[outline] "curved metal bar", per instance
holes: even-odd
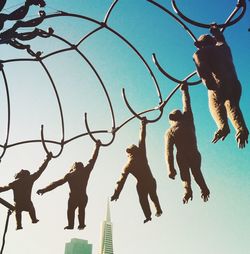
[[[69,17],[73,17],[87,20],[91,22],[95,23],[99,25],[102,25],[102,22],[96,20],[87,16],[81,15],[80,14],[68,13],[63,11],[59,11],[56,13],[50,14],[45,16],[44,19],[48,19],[56,17],[65,17],[63,16]]]
[[[8,117],[7,124],[7,129],[5,142],[3,148],[3,150],[0,156],[0,162],[3,157],[6,151],[8,143],[10,130],[10,98],[8,84],[6,76],[4,71],[3,66],[1,66],[1,70],[3,77],[4,80],[6,93],[7,97],[7,106],[8,110],[7,115],[8,115],[7,119]]]
[[[139,113],[135,113],[137,114],[137,116],[135,115],[133,115],[133,116],[129,118],[125,121],[119,126],[114,129],[113,132],[115,132],[115,133],[124,126],[132,120],[139,117],[136,117],[139,116],[140,116],[150,112],[152,112],[156,110],[159,110],[159,106],[157,106],[157,107],[143,111]]]
[[[97,140],[94,136],[90,130],[87,119],[87,113],[85,113],[85,125],[88,133],[92,140],[96,143],[97,143]],[[101,141],[101,146],[108,146],[113,143],[113,142],[115,138],[115,134],[114,132],[110,132],[112,133],[112,137],[111,141],[110,141],[107,143],[106,144]],[[114,127],[113,129],[115,129]]]
[[[112,33],[117,36],[131,48],[143,62],[146,67],[148,70],[155,84],[157,91],[158,96],[160,100],[159,104],[160,103],[162,103],[162,98],[158,83],[151,69],[146,61],[136,48],[125,38],[119,33],[106,25],[104,27],[103,24],[103,23],[89,17],[77,14],[68,13],[60,11],[59,13],[48,15],[43,19],[46,19],[56,17],[63,17],[61,16],[73,17],[87,20],[100,25],[101,26],[102,26],[111,32]]]
[[[33,62],[38,61],[34,58],[20,58],[16,59],[13,59],[1,60],[1,63],[9,63],[18,62],[27,61],[28,63],[28,61],[32,62],[33,60]]]
[[[5,225],[4,232],[2,240],[2,244],[0,254],[3,254],[3,252],[5,244],[5,240],[8,229],[9,222],[9,218],[12,212],[10,209],[9,209],[7,213],[7,216]]]
[[[173,18],[184,28],[194,41],[197,41],[197,39],[193,33],[187,26],[186,24],[181,21],[183,20],[181,20],[177,17],[171,12],[167,9],[158,3],[155,2],[151,0],[146,0],[149,2],[163,10],[163,11],[167,13]]]
[[[162,68],[157,59],[155,53],[153,53],[152,56],[153,61],[162,74],[171,80],[176,83],[179,83],[184,82],[175,78],[169,74]],[[188,85],[196,85],[201,83],[203,81],[199,80],[197,81],[191,82],[187,82]],[[196,71],[194,71],[192,76],[198,72]]]
[[[126,104],[126,105],[131,113],[137,118],[140,120],[142,120],[142,117],[133,110],[128,101],[126,97],[125,90],[123,87],[122,92],[123,98]],[[160,111],[160,115],[156,118],[152,120],[148,120],[147,118],[147,122],[152,123],[157,122],[161,117],[163,113],[162,109],[160,108],[156,108],[159,109]],[[155,108],[154,108],[155,111],[157,109]]]
[[[8,144],[7,149],[17,146],[26,144],[35,143],[42,143],[42,140],[40,139],[35,139],[31,140],[27,140],[16,142],[17,143]],[[61,142],[56,141],[52,140],[44,140],[45,143],[49,143],[59,145],[61,145]],[[64,143],[65,145],[65,142]]]
[[[103,23],[88,17],[80,15],[63,12],[58,12],[58,13],[45,16],[44,19],[56,17],[61,17],[63,16],[79,18],[87,20],[97,24],[101,26],[100,29],[104,27],[112,33],[117,36],[125,42],[139,57],[143,62],[147,68],[153,80],[156,85],[157,88],[159,86],[158,85],[153,73],[146,61],[133,45],[120,34],[111,28],[108,27],[103,25]],[[63,145],[72,141],[78,138],[86,135],[90,133],[85,133],[86,134],[81,134],[66,141],[59,142],[52,140],[47,140],[43,139],[45,145],[46,142],[51,143]],[[92,131],[91,133],[111,133],[114,135],[118,130],[119,129],[126,124],[126,123],[135,118],[135,116],[129,119],[119,127],[118,128],[114,127],[113,127],[111,132],[110,132],[106,130],[96,131]],[[27,59],[29,58],[15,59],[10,59],[3,61],[6,63],[14,62],[19,61],[37,61],[41,62],[44,58],[40,57],[38,60],[38,56],[36,60],[36,58]],[[16,145],[20,145],[26,143],[38,142],[42,142],[42,140],[25,140],[27,141],[23,141],[13,144],[7,146],[8,148]],[[160,99],[160,103],[162,103],[162,99],[161,94],[159,89],[157,89],[158,91],[158,95]],[[155,108],[153,109],[147,110],[143,112],[142,113],[142,114],[156,110]],[[76,47],[68,42],[67,43],[71,46]],[[78,53],[82,53],[76,48],[73,49],[78,50]],[[65,49],[65,51],[67,50],[71,50],[69,49]],[[86,38],[90,36],[85,36]],[[159,108],[156,109],[159,110]],[[140,112],[139,115],[141,114]]]
[[[188,84],[189,86],[189,83],[187,81],[191,78],[197,73],[195,72],[194,72],[190,74],[177,85],[168,96],[160,106],[159,104],[159,108],[165,109],[164,108],[168,102],[172,97],[175,93],[180,87],[184,82]]]
[[[119,33],[111,28],[107,26],[104,26],[104,28],[105,28],[112,33],[117,36],[131,48],[137,55],[142,61],[146,67],[150,74],[155,84],[157,91],[158,96],[160,100],[159,104],[160,103],[162,103],[162,96],[159,87],[158,83],[153,73],[153,72],[146,61],[136,48],[126,39]],[[46,19],[57,17],[62,17],[64,16],[69,17],[73,17],[87,20],[96,24],[103,26],[103,23],[89,17],[77,14],[68,13],[61,11],[59,13],[47,15],[43,18]],[[67,41],[62,38],[61,38],[64,42]],[[12,59],[12,62],[16,60]],[[70,45],[72,46],[73,45],[69,43],[69,45]],[[53,36],[55,35],[50,35]]]
[[[61,120],[62,133],[61,146],[61,147],[58,153],[55,156],[52,152],[52,158],[56,158],[59,157],[62,152],[64,147],[64,143],[63,143],[65,135],[64,120],[62,108],[59,95],[57,90],[53,79],[46,66],[41,59],[38,58],[38,61],[41,65],[45,71],[52,85],[54,92],[56,96],[57,101],[59,108]],[[41,138],[44,149],[47,154],[49,152],[46,146],[46,145],[44,137],[43,128],[43,124],[41,127]]]
[[[109,17],[113,9],[119,0],[115,0],[115,2],[114,0],[110,7],[107,13],[106,14],[103,22],[106,24],[107,24]]]
[[[233,16],[242,8],[242,11],[240,15],[232,21],[222,24],[218,24],[219,29],[220,28],[223,28],[234,25],[236,23],[244,16],[246,9],[246,5],[245,0],[238,0],[238,1],[235,8],[232,13],[234,13]],[[204,28],[210,28],[211,24],[206,24],[195,21],[189,18],[182,13],[177,6],[175,2],[175,0],[171,0],[172,6],[175,12],[184,20],[192,25]]]
[[[7,145],[7,149],[20,145],[35,143],[41,143],[42,141],[41,139],[37,139],[35,140],[27,140],[14,143],[10,144]],[[88,132],[86,132],[73,137],[67,140],[64,140],[63,144],[65,145],[79,138],[89,135]],[[56,141],[52,140],[45,140],[44,139],[45,143],[49,143],[59,145],[61,145],[61,142]],[[109,131],[105,130],[96,130],[98,131],[94,131],[90,132],[93,134],[104,133],[110,133]],[[0,145],[1,148],[5,147],[2,145]]]
[[[237,6],[243,6],[244,10],[245,11],[241,13],[242,17],[244,16],[246,9],[246,4],[245,0],[238,0],[236,8],[234,10],[230,15],[225,22],[225,24],[226,24],[232,20],[234,16],[238,11],[240,9],[237,9]],[[221,32],[225,32],[223,31],[229,26],[224,26],[221,30]]]
[[[46,144],[46,142],[44,138],[44,127],[45,126],[41,125],[41,139],[42,145],[46,153],[47,154],[51,153],[50,152],[47,147]],[[60,143],[58,142],[59,143],[61,147],[59,153],[58,151],[57,155],[54,155],[52,152],[52,158],[56,158],[60,156],[63,150],[64,146],[64,143],[62,138],[62,141]],[[55,143],[54,141],[53,143]]]
[[[84,41],[89,37],[100,30],[104,28],[104,26],[99,26],[99,27],[93,30],[83,37],[76,45],[77,48],[83,41]]]
[[[119,33],[111,28],[110,27],[106,27],[107,29],[117,36],[127,44],[137,55],[142,61],[147,69],[153,80],[157,91],[157,94],[159,98],[159,104],[162,103],[162,97],[160,89],[157,81],[154,74],[149,65],[147,62],[136,48],[125,38]]]
[[[7,208],[8,209],[12,211],[16,210],[15,209],[15,206],[14,206],[7,201],[1,198],[0,199],[0,204],[1,204]]]
[[[113,108],[111,100],[106,88],[103,81],[100,76],[96,69],[86,56],[76,47],[78,46],[72,46],[72,44],[71,44],[64,39],[57,35],[53,34],[52,36],[60,40],[61,39],[63,39],[64,42],[73,47],[73,48],[87,63],[95,74],[101,85],[103,89],[105,94],[108,101],[109,106],[111,113],[112,121],[112,125],[113,123],[112,129],[115,129],[115,117]],[[114,140],[114,134],[111,140],[111,141],[104,145],[106,146],[111,144]]]
[[[160,89],[157,81],[151,69],[146,61],[135,47],[125,38],[119,33],[111,28],[107,26],[103,26],[102,22],[98,24],[103,27],[100,28],[106,27],[105,28],[117,36],[127,44],[137,55],[143,62],[146,67],[148,70],[155,84],[158,96],[160,101],[159,104],[163,103],[162,102],[162,97]],[[104,23],[106,24],[108,18],[111,12],[115,5],[118,1],[115,1],[109,10],[106,16]],[[102,84],[107,97],[109,100],[108,92],[107,94],[106,89],[103,83],[101,81],[101,85]],[[153,120],[150,121],[153,122],[154,122],[159,120],[162,114],[162,112],[159,117]],[[87,17],[76,15],[78,16],[73,15],[72,16],[73,17],[79,17],[84,19]],[[115,130],[116,129],[115,124],[114,124],[112,128],[112,130]],[[111,102],[110,100],[110,105],[112,109],[112,107]],[[67,16],[71,16],[68,12]],[[88,59],[84,59],[88,62],[89,62]],[[82,55],[83,58],[86,58],[84,57],[86,56]],[[78,50],[77,47],[74,49]],[[90,67],[94,70],[95,72],[94,68]],[[132,112],[136,113],[132,110],[131,112]],[[94,22],[97,23],[98,23],[98,21]],[[92,34],[94,33],[90,33],[90,35]],[[86,39],[88,36],[87,34]],[[95,29],[98,30],[100,29]],[[51,35],[54,36],[56,35]],[[113,108],[112,111],[113,112]],[[112,114],[113,117],[113,113]]]
[[[41,57],[42,61],[43,60],[54,55],[56,55],[64,52],[73,50],[73,48],[65,48],[60,50],[54,51],[46,55],[42,56]]]
[[[129,122],[135,118],[139,115],[139,116],[153,111],[158,110],[159,110],[161,107],[162,111],[168,102],[179,88],[180,88],[181,84],[178,84],[172,91],[169,95],[162,103],[163,104],[161,104],[155,108],[151,109],[138,113],[137,112],[137,116],[135,116],[135,115],[128,119],[123,123],[115,129],[115,133],[116,132],[125,125]],[[181,83],[185,82],[196,74],[194,71],[193,73],[189,74]]]
[[[65,146],[68,142],[69,143],[79,138],[89,135],[89,134],[87,131],[86,133],[80,134],[69,139],[64,142]],[[95,131],[93,131],[91,132],[92,136],[94,134],[107,133],[111,133],[107,130],[99,130]]]

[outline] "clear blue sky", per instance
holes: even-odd
[[[114,250],[116,254],[134,253],[205,254],[249,254],[250,216],[250,190],[249,145],[243,150],[237,149],[232,126],[231,132],[224,142],[212,144],[211,140],[216,127],[209,113],[206,88],[202,85],[190,88],[199,149],[202,155],[202,169],[212,196],[207,204],[202,201],[198,187],[193,182],[194,200],[186,205],[182,204],[183,187],[179,177],[174,181],[169,180],[164,159],[164,149],[163,136],[168,126],[167,115],[173,108],[181,108],[181,98],[179,90],[165,108],[163,117],[156,123],[148,126],[147,139],[147,151],[149,163],[158,185],[158,193],[164,214],[159,218],[154,217],[150,223],[143,224],[144,217],[139,204],[133,177],[129,177],[119,200],[115,203],[111,203],[111,215],[114,226]],[[35,194],[36,190],[65,175],[74,161],[82,161],[85,165],[91,156],[94,144],[88,136],[66,145],[62,155],[50,163],[46,171],[35,184],[32,197],[40,223],[32,225],[27,213],[23,214],[23,230],[15,231],[15,218],[12,214],[6,241],[5,254],[17,253],[22,254],[64,254],[64,244],[73,237],[86,239],[93,244],[93,254],[97,254],[99,247],[99,236],[100,224],[104,218],[107,198],[111,196],[126,160],[125,147],[138,141],[139,121],[134,120],[121,129],[112,145],[101,149],[99,158],[89,180],[88,191],[89,200],[86,210],[86,230],[64,231],[69,187],[65,185],[41,197]],[[144,0],[120,0],[110,16],[109,26],[123,35],[139,50],[151,67],[157,79],[164,99],[176,85],[161,74],[154,65],[151,58],[152,53],[156,53],[162,66],[177,78],[182,79],[195,69],[192,57],[195,50],[192,39],[175,21],[161,10]],[[131,49],[112,33],[102,30],[87,40],[79,48],[94,65],[103,79],[112,100],[117,126],[131,116],[121,96],[121,88],[125,88],[129,100],[137,112],[157,106],[158,98],[153,82],[144,65]],[[61,135],[59,111],[51,84],[38,63],[20,62],[5,64],[4,68],[8,79],[11,98],[11,129],[9,143],[40,138],[40,125],[45,124],[45,138],[60,141]],[[65,119],[65,134],[68,139],[81,133],[86,132],[83,119],[84,112],[88,112],[89,123],[92,129],[108,129],[112,127],[110,112],[104,92],[94,74],[86,63],[74,51],[48,58],[45,62],[54,77],[61,100]],[[249,97],[250,99],[249,80],[250,33],[246,30],[250,27],[249,10],[244,18],[236,25],[225,30],[225,36],[231,47],[235,64],[243,90],[240,104],[248,126],[250,126]],[[14,174],[22,168],[29,169],[32,173],[40,166],[46,155],[41,144],[29,144],[8,149],[0,165],[0,187],[12,181]],[[225,0],[218,1],[193,0],[191,1],[176,1],[186,15],[203,22],[224,22],[237,2]],[[112,1],[108,0],[48,0],[45,10],[47,14],[60,10],[81,14],[102,21]],[[44,29],[52,26],[57,34],[76,42],[95,26],[87,21],[69,18],[48,19],[40,26]],[[46,53],[66,46],[51,37],[50,39],[36,39],[31,42],[32,48]],[[0,80],[1,98],[0,144],[5,141],[6,115],[6,99],[2,76]],[[1,59],[28,56],[25,52],[1,44]],[[0,234],[2,234],[7,210],[0,205]],[[14,11],[13,5],[20,4],[18,0],[9,0],[6,5],[6,12]],[[13,194],[9,191],[0,196],[13,203]],[[190,26],[196,36],[209,31]],[[170,1],[157,0],[157,2],[172,11]],[[99,135],[99,139],[110,140],[110,135]],[[29,15],[31,18],[37,12],[37,8],[32,8]],[[57,153],[58,147],[49,145],[49,149]]]

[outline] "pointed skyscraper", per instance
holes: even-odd
[[[107,220],[104,220],[101,226],[101,236],[100,249],[99,254],[114,254],[113,249],[113,244],[112,229],[112,225],[110,212],[109,201],[107,202],[106,219]]]

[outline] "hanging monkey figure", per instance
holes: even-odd
[[[69,172],[63,178],[51,183],[46,187],[37,191],[37,194],[41,195],[54,189],[62,185],[67,182],[69,186],[70,190],[68,202],[68,208],[67,212],[68,224],[64,229],[70,230],[74,228],[75,211],[78,207],[78,215],[79,225],[77,229],[82,230],[86,227],[85,222],[85,209],[88,201],[88,197],[86,191],[87,186],[91,171],[92,171],[98,156],[99,150],[101,144],[100,140],[98,140],[93,154],[91,159],[85,167],[82,162],[75,162],[72,166]]]
[[[185,191],[183,199],[183,204],[188,203],[190,198],[192,201],[193,195],[191,185],[190,169],[196,182],[199,186],[201,190],[201,196],[204,201],[208,201],[209,196],[210,192],[206,184],[201,171],[201,156],[198,150],[196,138],[194,121],[191,107],[190,98],[187,84],[182,84],[181,86],[183,106],[183,113],[179,110],[173,110],[169,115],[170,124],[170,128],[166,131],[165,138],[165,157],[169,172],[169,178],[174,179],[177,173],[174,167],[174,156],[173,151],[175,146],[177,151],[176,154],[177,163],[180,171],[181,180],[183,181],[184,189]]]
[[[118,200],[120,193],[122,190],[126,180],[130,172],[137,180],[137,191],[139,198],[140,204],[144,213],[145,217],[144,223],[151,221],[151,212],[148,197],[149,196],[153,202],[155,206],[156,210],[156,216],[159,217],[162,213],[156,190],[157,188],[156,180],[154,178],[149,167],[146,154],[146,146],[145,142],[146,136],[146,125],[147,121],[144,117],[141,122],[140,136],[139,141],[139,146],[132,145],[126,149],[128,157],[128,161],[126,165],[123,170],[121,178],[117,183],[117,186],[112,197],[111,196],[111,201]]]
[[[193,56],[194,61],[196,65],[198,74],[207,88],[208,90],[208,94],[209,106],[211,114],[218,127],[218,131],[216,132],[212,142],[215,143],[219,140],[224,140],[230,131],[228,123],[228,118],[230,119],[236,131],[236,139],[239,148],[244,148],[248,141],[249,132],[244,120],[239,104],[241,95],[241,84],[237,76],[232,56],[231,51],[222,33],[216,24],[212,24],[210,30],[210,31],[213,36],[207,34],[201,35],[195,43],[195,45],[198,49]]]
[[[43,173],[52,157],[52,153],[48,153],[45,161],[44,162],[36,172],[32,174],[27,170],[23,169],[16,174],[15,177],[16,180],[10,183],[6,186],[0,187],[0,192],[3,192],[12,189],[14,194],[15,207],[16,221],[17,226],[16,228],[17,230],[22,229],[22,211],[28,211],[33,224],[34,223],[36,223],[40,220],[37,219],[35,209],[31,200],[31,196],[32,188],[34,183],[41,175]]]

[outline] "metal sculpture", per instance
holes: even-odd
[[[163,101],[159,86],[155,76],[149,65],[137,48],[121,34],[109,26],[109,19],[119,0],[114,0],[102,21],[97,20],[87,16],[61,11],[47,15],[44,11],[40,9],[38,17],[24,21],[31,5],[41,8],[47,4],[42,0],[27,0],[24,4],[9,14],[0,13],[0,27],[1,31],[8,21],[16,22],[12,27],[0,33],[0,44],[5,44],[20,50],[25,50],[28,56],[24,58],[16,58],[0,60],[0,69],[4,83],[7,101],[7,119],[5,141],[0,146],[2,150],[0,154],[0,160],[3,158],[7,150],[13,147],[33,143],[41,143],[46,153],[49,154],[48,144],[54,144],[59,146],[59,150],[57,153],[53,152],[51,157],[56,158],[62,154],[64,146],[77,139],[88,136],[95,142],[98,142],[94,135],[102,133],[111,135],[111,139],[105,143],[100,140],[100,146],[108,146],[112,144],[119,130],[134,119],[145,119],[149,123],[155,123],[162,117],[163,111],[168,102],[183,83],[190,85],[196,85],[202,82],[200,80],[192,82],[188,81],[196,74],[196,70],[183,79],[177,79],[164,70],[159,63],[155,54],[152,55],[154,63],[162,74],[177,84],[171,93]],[[119,125],[116,125],[116,119],[111,99],[108,90],[95,66],[90,61],[79,48],[87,39],[102,30],[105,30],[118,38],[133,51],[143,64],[151,77],[156,90],[157,97],[159,98],[159,104],[154,107],[141,112],[137,112],[133,109],[126,96],[125,88],[122,89],[122,95],[126,105],[132,116]],[[41,134],[40,138],[27,140],[23,140],[13,143],[9,143],[11,120],[11,101],[8,84],[8,79],[5,73],[4,66],[16,62],[38,62],[47,76],[53,89],[59,111],[61,127],[61,141],[46,139],[44,133],[44,124],[41,125]],[[57,85],[54,81],[53,77],[43,60],[67,51],[75,51],[90,68],[96,77],[105,95],[109,107],[112,120],[112,125],[110,129],[92,130],[89,125],[88,120],[88,113],[84,114],[86,128],[87,132],[77,135],[66,140],[65,135],[64,116],[60,96],[57,90]],[[81,37],[78,43],[74,44],[68,40],[56,34],[53,28],[49,27],[46,31],[38,27],[46,20],[60,18],[58,17],[81,19],[97,25],[97,27]],[[172,5],[174,10],[178,16],[177,16],[158,3],[152,0],[146,0],[150,3],[156,6],[170,16],[183,27],[193,40],[197,42],[197,39],[191,30],[182,20],[193,25],[205,28],[209,28],[211,24],[206,24],[195,21],[185,16],[178,8],[174,0],[172,0]],[[29,44],[26,43],[36,38],[53,38],[67,45],[64,49],[54,51],[45,55],[39,51],[35,52]],[[246,9],[246,5],[245,0],[238,0],[236,6],[224,24],[218,24],[222,32],[228,27],[234,25],[244,16]],[[9,217],[14,208],[12,205],[0,198],[0,203],[8,208],[8,212],[2,246],[1,253],[2,254],[8,225]],[[146,114],[153,111],[159,111],[159,115],[154,119],[147,119]],[[3,10],[7,0],[2,0],[0,4],[0,12]],[[29,32],[21,32],[21,28],[34,28]],[[240,16],[234,17],[241,10]]]
[[[159,99],[159,104],[163,103],[160,89],[157,81],[149,65],[140,52],[124,37],[120,33],[113,29],[108,24],[109,18],[116,5],[119,0],[115,0],[110,7],[105,16],[103,21],[99,21],[86,16],[62,11],[58,11],[54,14],[46,15],[45,11],[40,11],[40,17],[27,21],[17,21],[15,25],[0,35],[0,43],[6,43],[18,49],[26,50],[30,57],[24,58],[1,60],[2,68],[2,74],[4,75],[4,65],[10,63],[22,61],[28,61],[37,62],[41,65],[49,79],[54,91],[58,106],[61,120],[61,129],[62,137],[60,141],[46,139],[44,135],[44,125],[41,125],[41,138],[34,140],[25,140],[10,144],[8,142],[9,136],[9,132],[7,131],[5,144],[1,145],[0,146],[3,150],[0,159],[2,159],[7,149],[16,146],[31,143],[42,143],[45,152],[48,153],[49,151],[47,144],[55,144],[60,146],[59,152],[55,154],[53,152],[53,158],[59,157],[63,151],[64,145],[68,144],[74,140],[88,135],[95,141],[94,134],[97,133],[104,133],[111,134],[111,140],[106,143],[101,142],[101,146],[106,146],[111,145],[115,138],[117,131],[128,122],[137,117],[135,115],[127,120],[118,127],[116,125],[114,112],[111,100],[107,89],[99,73],[89,59],[79,50],[79,46],[88,38],[92,36],[99,31],[105,29],[123,41],[139,58],[145,66],[151,77],[156,88]],[[65,136],[64,117],[62,107],[56,85],[52,76],[43,60],[66,51],[74,51],[88,64],[97,78],[104,92],[108,102],[112,118],[112,125],[111,130],[98,130],[90,131],[88,122],[87,113],[85,113],[85,123],[87,132],[65,140]],[[82,37],[77,44],[74,44],[56,34],[51,27],[47,31],[37,28],[37,26],[47,19],[57,18],[59,17],[63,17],[80,19],[89,21],[99,26]],[[34,52],[29,45],[23,45],[20,41],[28,41],[37,37],[41,37],[44,38],[53,37],[67,45],[67,47],[53,52],[43,56],[41,51]],[[35,29],[31,32],[19,33],[17,29],[21,27],[35,27]],[[4,76],[8,101],[8,111],[10,112],[10,99],[8,91],[8,83],[6,77]],[[157,118],[149,122],[155,122],[161,118],[162,112],[160,114]],[[10,113],[8,115],[8,130],[10,125]],[[123,92],[126,105],[130,105],[125,97],[125,92]],[[144,114],[152,110],[147,110],[139,114]],[[160,107],[153,109],[156,110],[160,110]]]

